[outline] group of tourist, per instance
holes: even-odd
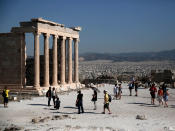
[[[167,87],[165,84],[165,83],[161,86],[159,86],[158,92],[154,83],[153,83],[151,84],[150,85],[150,89],[149,89],[151,97],[151,104],[155,105],[155,99],[156,97],[159,103],[159,106],[164,104],[164,107],[168,107],[168,97],[169,95]],[[50,103],[52,99],[53,101],[54,108],[59,109],[60,107],[60,103],[61,103],[57,94],[57,92],[55,88],[53,86],[52,90],[50,86],[49,89],[46,94],[46,96],[48,99],[48,106],[52,106],[51,105]],[[83,102],[83,95],[79,89],[77,96],[76,103],[77,108],[78,106],[78,114],[83,113],[84,113]],[[111,114],[110,107],[109,109],[109,104],[111,101],[111,97],[105,89],[104,91],[104,105],[103,112],[101,113],[105,114],[105,110],[106,108],[109,112],[109,114]],[[121,99],[122,89],[122,84],[120,83],[116,83],[113,90],[114,92],[114,97],[113,99],[119,100]],[[132,89],[136,88],[135,89],[135,96],[138,96],[138,82],[136,81],[131,81],[128,86],[129,86],[129,90],[130,94],[128,95],[132,96]],[[4,106],[5,108],[8,107],[8,103],[9,91],[6,86],[2,93],[2,94],[4,101]],[[96,101],[97,103],[97,89],[95,88],[93,88],[93,93],[91,101],[94,103],[94,110],[98,109],[97,108]],[[156,96],[157,93],[157,98]]]
[[[136,88],[135,89],[135,96],[138,96],[138,81],[134,81],[134,80],[130,82],[128,86],[129,86],[130,97],[131,95],[132,97],[132,89]]]
[[[46,94],[46,96],[48,99],[48,106],[52,106],[50,104],[51,99],[53,99],[54,108],[59,109],[60,105],[60,103],[61,103],[54,87],[53,88],[52,90],[50,86],[49,89]],[[79,89],[77,93],[76,105],[75,103],[76,107],[78,107],[78,114],[83,113],[84,113],[83,102],[83,95]],[[109,102],[111,102],[111,96],[106,92],[108,91],[104,90],[104,105],[103,112],[101,113],[105,114],[105,110],[106,108],[109,112],[110,115],[111,113],[109,106]],[[96,102],[97,100],[97,91],[95,87],[93,90],[94,92],[92,96],[92,99],[91,100],[94,104],[94,110],[98,109],[97,108]],[[55,100],[56,98],[56,102]]]
[[[168,91],[167,87],[164,82],[161,87],[159,84],[159,88],[158,92],[157,89],[154,83],[155,82],[152,82],[148,81],[147,84],[146,88],[147,87],[148,87],[150,92],[151,98],[151,104],[155,105],[155,98],[158,98],[157,99],[158,103],[159,101],[159,106],[164,104],[164,107],[168,107],[168,103],[167,105],[168,99],[169,94]],[[132,89],[136,88],[135,89],[135,96],[138,96],[138,81],[134,80],[133,80],[129,83],[128,87],[129,86],[130,97],[131,95],[132,97]],[[156,97],[156,93],[157,93],[157,97]],[[115,87],[114,88],[115,90]]]
[[[112,99],[119,99],[120,100],[121,99],[122,89],[121,83],[117,84],[116,83],[113,90],[114,92],[114,98]]]
[[[46,94],[46,97],[48,97],[48,106],[52,106],[50,104],[51,99],[53,99],[54,108],[59,109],[60,105],[60,101],[56,91],[54,87],[53,88],[52,90],[50,86],[49,89]]]
[[[159,90],[157,92],[157,89],[154,83],[151,85],[150,84],[150,89],[149,89],[151,97],[151,104],[155,105],[156,92],[157,94],[157,99],[159,103],[159,107],[161,104],[162,106],[164,102],[164,107],[168,107],[167,101],[168,103],[168,97],[169,95],[168,90],[165,84],[165,83],[161,86],[159,86]]]

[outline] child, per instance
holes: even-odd
[[[163,96],[164,101],[165,103],[164,107],[168,107],[167,100],[168,102],[168,95],[169,97],[168,89],[166,89],[166,91]]]
[[[157,99],[159,102],[159,107],[162,103],[163,106],[163,91],[161,87],[160,86],[157,94]]]
[[[56,99],[54,108],[56,108],[58,110],[60,107],[60,103],[61,103],[59,99],[59,97],[56,98],[58,99]]]

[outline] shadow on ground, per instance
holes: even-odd
[[[73,109],[77,109],[77,107],[67,106],[63,107],[64,108]]]
[[[53,112],[51,113],[58,114],[78,114],[78,109],[77,112],[63,112],[57,111],[58,112]],[[101,114],[103,113],[90,112],[86,112],[86,111],[83,113],[80,114]]]
[[[139,103],[135,102],[133,103],[127,103],[130,104],[135,104],[140,106],[151,107],[158,107],[158,105],[154,105],[146,103]]]
[[[46,104],[29,104],[27,105],[36,106],[49,106]]]

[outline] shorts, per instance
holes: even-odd
[[[163,97],[161,96],[157,96],[157,100],[160,102],[163,102]]]
[[[8,103],[8,97],[4,97],[4,103]]]
[[[107,104],[104,104],[104,108],[110,109],[109,108],[109,103],[105,103]]]
[[[135,91],[139,90],[138,89],[138,87],[135,87]]]
[[[155,93],[150,93],[152,98],[155,98]]]
[[[168,101],[168,96],[167,96],[163,97],[163,98],[165,102]]]

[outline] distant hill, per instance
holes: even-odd
[[[156,61],[161,61],[166,60],[175,61],[175,49],[172,50],[156,52],[140,52],[124,53],[117,53],[119,54],[115,53],[86,53],[80,54],[81,59],[85,61],[100,60],[104,60],[121,61],[119,62],[124,61],[151,61],[149,60]]]

